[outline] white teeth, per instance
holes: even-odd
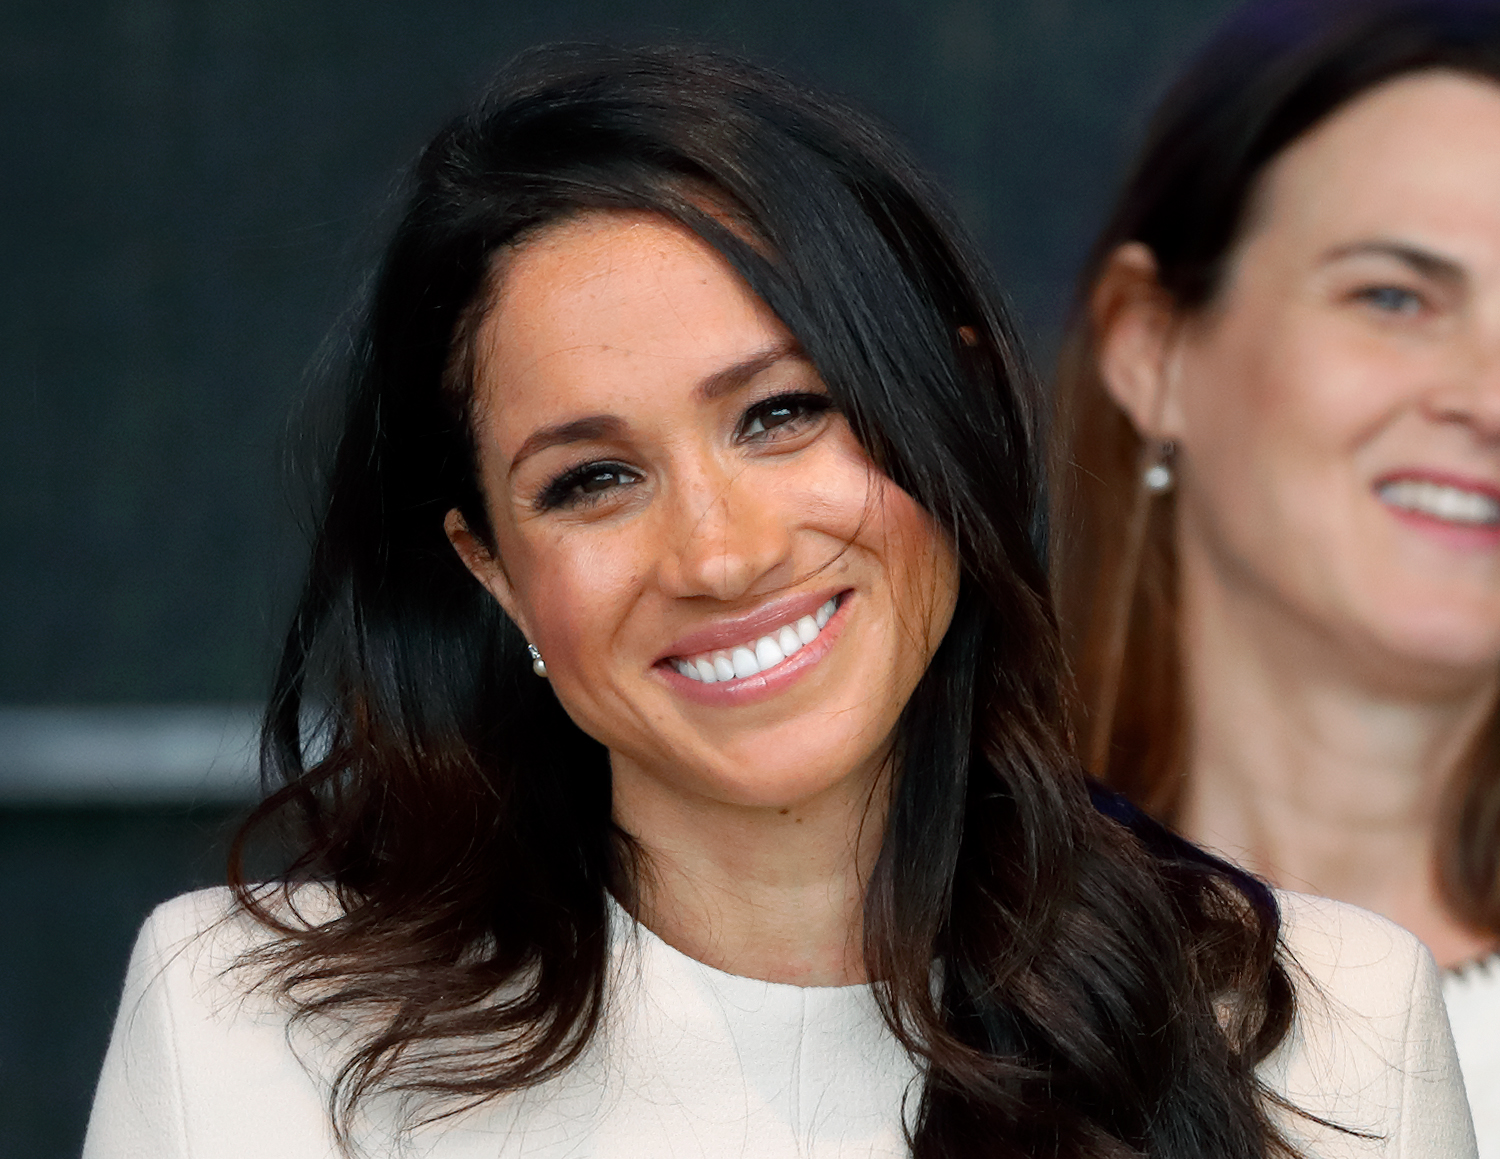
[[[755,655],[749,648],[741,646],[735,648],[731,653],[731,659],[735,678],[742,679],[758,674],[760,668]]]
[[[1389,505],[1433,516],[1450,522],[1483,525],[1500,524],[1500,502],[1489,496],[1448,485],[1419,480],[1400,480],[1382,485],[1378,492],[1380,498]]]
[[[802,617],[753,642],[727,650],[719,650],[692,657],[672,658],[671,665],[685,677],[701,683],[714,683],[747,678],[777,665],[816,639],[838,608],[838,601],[836,597],[827,601],[813,613]]]
[[[755,646],[755,656],[760,672],[768,669],[784,661],[786,657],[775,640],[769,636],[758,639]]]

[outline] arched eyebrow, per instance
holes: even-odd
[[[695,387],[694,394],[701,401],[713,401],[743,387],[760,374],[784,360],[796,359],[800,360],[804,357],[798,345],[790,340],[764,350],[752,356],[708,376]]]
[[[551,447],[618,437],[627,429],[628,423],[618,415],[596,413],[538,429],[526,438],[512,459],[509,470],[512,474],[525,459]],[[694,387],[694,397],[705,402],[716,400],[745,386],[759,375],[782,361],[804,358],[800,348],[795,342],[787,341],[768,348],[710,374]]]
[[[625,423],[617,416],[604,414],[589,416],[541,428],[533,433],[524,441],[511,461],[510,474],[514,472],[524,460],[547,448],[616,437],[625,429]]]
[[[1450,257],[1411,243],[1388,239],[1368,239],[1333,248],[1323,255],[1323,265],[1350,257],[1367,256],[1380,256],[1393,259],[1406,265],[1419,274],[1443,282],[1457,285],[1467,281],[1467,272],[1461,263]]]

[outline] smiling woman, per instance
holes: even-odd
[[[838,102],[736,61],[697,52],[551,49],[524,58],[426,150],[370,304],[307,588],[284,653],[263,745],[270,792],[251,824],[282,823],[298,855],[279,880],[196,895],[163,906],[142,932],[90,1126],[88,1156],[324,1157],[334,1152],[478,1156],[958,1156],[1233,1159],[1322,1154],[1460,1158],[1473,1148],[1430,963],[1410,937],[1349,909],[1276,895],[1088,784],[1067,748],[1055,634],[1037,549],[1036,398],[987,275],[931,188],[880,130]]]
[[[1450,973],[1444,982],[1484,1155],[1500,1156],[1500,658],[1500,58],[1500,4],[1492,0],[1300,0],[1252,4],[1234,16],[1169,96],[1086,275],[1060,389],[1057,589],[1081,676],[1092,769],[1184,833],[1273,881],[1367,906],[1416,932]]]
[[[447,529],[460,555],[544,659],[548,679],[575,723],[608,746],[615,822],[650,854],[652,891],[638,893],[637,917],[667,942],[703,961],[777,981],[824,985],[864,979],[858,911],[882,826],[860,824],[885,788],[897,720],[949,624],[958,585],[954,553],[927,512],[873,465],[810,362],[780,320],[697,234],[656,214],[603,209],[547,227],[511,247],[497,264],[470,350],[481,511],[448,513]]]

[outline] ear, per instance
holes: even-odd
[[[1146,245],[1131,241],[1112,252],[1091,296],[1089,306],[1101,379],[1108,393],[1130,419],[1142,439],[1170,439],[1179,435],[1179,401],[1176,396],[1175,340],[1179,327],[1179,312],[1170,294],[1160,285],[1155,257]]]
[[[456,508],[449,510],[444,519],[444,529],[448,539],[467,569],[491,594],[510,618],[516,623],[528,640],[533,638],[529,628],[520,614],[515,592],[500,560],[494,556],[481,538],[473,533],[461,513]]]

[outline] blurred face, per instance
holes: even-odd
[[[689,233],[651,215],[598,212],[554,227],[500,259],[498,293],[477,334],[477,414],[482,481],[495,535],[495,551],[485,551],[451,514],[448,529],[462,555],[543,655],[554,690],[576,723],[610,749],[615,777],[644,778],[670,795],[742,805],[787,807],[839,786],[874,784],[887,756],[897,719],[949,622],[958,582],[952,553],[923,509],[872,466],[788,332],[711,249]]]
[[[1178,441],[1182,459],[1181,528],[1226,587],[1266,599],[1367,653],[1444,670],[1491,671],[1500,655],[1500,86],[1450,73],[1426,73],[1399,78],[1355,100],[1287,150],[1269,169],[1218,301],[1186,324],[1166,364],[1160,433]]]

